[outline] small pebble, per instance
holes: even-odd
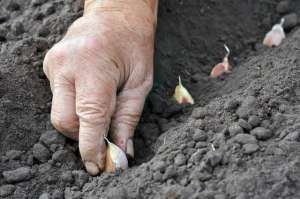
[[[276,10],[279,14],[283,14],[287,13],[291,10],[290,1],[291,0],[282,0],[284,1],[280,1],[277,6],[276,9]]]
[[[203,182],[208,180],[212,178],[212,175],[210,173],[206,172],[200,172],[197,177],[199,180]]]
[[[174,163],[176,164],[174,165],[180,166],[186,164],[186,157],[182,154],[178,154],[175,158]]]
[[[263,127],[257,127],[251,131],[250,134],[255,136],[258,140],[266,140],[272,137],[273,135],[272,131],[270,131],[270,130]]]
[[[71,169],[78,169],[81,163],[75,155],[74,153],[68,150],[57,150],[52,156],[52,160],[55,165],[59,166],[63,165],[68,168]]]
[[[244,133],[243,129],[242,128],[238,123],[233,123],[228,129],[229,132],[231,136],[235,136],[235,135]]]
[[[6,197],[12,194],[15,190],[16,189],[14,185],[13,185],[7,184],[9,185],[4,185],[0,186],[0,197]]]
[[[268,120],[263,120],[260,125],[260,126],[268,129],[269,127],[270,129],[271,124],[272,123]]]
[[[171,178],[175,176],[177,172],[176,171],[175,167],[173,166],[169,166],[166,170],[163,176],[163,180],[166,180]]]
[[[227,101],[224,106],[225,110],[230,111],[235,111],[238,107],[240,104],[240,102],[238,100],[234,99]]]
[[[199,119],[195,121],[193,125],[194,125],[195,128],[198,128],[203,130],[205,128],[205,124],[206,125],[204,120]]]
[[[191,141],[187,143],[187,147],[190,148],[194,148],[195,144],[196,144],[195,141],[191,140]]]
[[[245,144],[244,146],[243,144],[244,153],[247,154],[251,154],[255,152],[259,149],[259,146],[256,144]]]
[[[153,171],[158,171],[163,172],[165,170],[166,164],[164,161],[154,161],[152,165],[151,166]]]
[[[50,34],[50,30],[47,28],[49,27],[43,26],[39,28],[38,31],[38,35],[41,37],[46,37]]]
[[[207,139],[207,135],[204,131],[199,129],[195,129],[193,137],[193,140],[196,142],[206,141]]]
[[[243,100],[243,101],[241,105],[237,110],[236,112],[239,117],[242,118],[247,118],[250,114],[250,113],[254,111],[256,104],[256,98],[253,96],[249,96],[247,97]]]
[[[207,143],[205,142],[197,142],[197,143],[195,147],[195,148],[199,149],[202,148],[206,148],[207,147]]]
[[[34,162],[34,159],[33,155],[28,155],[26,162],[27,165],[32,166]]]
[[[50,159],[51,155],[49,150],[43,145],[39,143],[38,143],[33,146],[33,154],[34,158],[35,158],[41,162],[43,163],[48,161]]]
[[[197,151],[191,155],[190,160],[188,160],[196,164],[200,161],[203,156],[204,152],[203,154],[203,151],[199,150]]]
[[[181,144],[179,148],[182,152],[182,150],[186,149],[187,145],[185,144],[182,144],[182,146]]]
[[[40,164],[38,168],[39,173],[44,174],[49,171],[52,167],[50,163],[43,163],[45,164]]]
[[[246,130],[249,131],[253,128],[252,127],[247,121],[243,119],[239,119],[238,122],[239,126],[240,126]]]
[[[39,199],[50,199],[50,194],[46,193],[42,193],[44,194],[40,195]]]
[[[161,181],[163,176],[161,173],[162,172],[157,171],[155,173],[154,171],[153,178],[155,181]]]
[[[54,13],[55,13],[55,8],[53,4],[46,4],[46,5],[42,7],[42,13],[46,16],[48,16]]]
[[[255,137],[255,136],[248,134],[240,134],[236,135],[233,139],[235,143],[236,142],[240,144],[253,144],[257,143],[257,141]]]
[[[179,185],[186,186],[188,183],[188,178],[187,177],[183,177],[184,178],[181,178],[179,183],[181,184]]]
[[[221,152],[215,151],[210,151],[208,152],[206,157],[209,164],[213,167],[214,167],[221,163],[223,158],[223,154]]]
[[[23,153],[22,151],[16,150],[11,150],[7,152],[6,153],[6,157],[11,160],[20,160],[21,156]]]
[[[249,117],[248,122],[252,127],[257,127],[261,122],[260,118],[258,117],[259,116],[253,115]]]
[[[286,14],[283,18],[285,19],[285,21],[283,25],[284,29],[287,29],[288,30],[293,28],[298,25],[298,15],[295,13],[291,13],[287,15]]]
[[[20,182],[28,180],[32,177],[31,170],[29,167],[22,167],[17,169],[9,171],[5,171],[2,173],[4,178],[6,182],[11,183]]]

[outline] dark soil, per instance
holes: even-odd
[[[117,176],[105,173],[97,177],[89,177],[82,166],[79,156],[77,143],[67,139],[56,132],[50,123],[51,94],[47,80],[42,71],[42,63],[44,55],[53,44],[60,40],[70,24],[82,14],[81,0],[8,0],[0,0],[0,190],[0,198],[27,199],[38,198],[42,199],[81,198],[172,198],[243,199],[296,199],[300,198],[300,41],[300,31],[297,27],[300,1],[263,0],[259,1],[231,0],[221,1],[209,0],[205,1],[191,0],[160,0],[156,53],[155,85],[146,103],[143,117],[136,131],[135,143],[136,157],[130,169]],[[260,45],[264,35],[284,14],[289,16],[287,25],[288,37],[279,48],[268,49]],[[231,63],[234,67],[232,74],[216,79],[208,79],[212,66],[221,61],[224,55],[224,42],[232,49]],[[172,94],[177,82],[178,74],[183,78],[183,84],[190,90],[197,103],[193,106],[179,106],[172,100]]]

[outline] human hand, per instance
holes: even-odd
[[[94,1],[86,1],[84,15],[73,23],[63,39],[51,48],[44,59],[44,71],[50,82],[51,89],[53,94],[51,116],[51,120],[55,128],[69,137],[78,140],[81,157],[88,172],[92,175],[96,175],[104,169],[106,149],[104,138],[110,129],[112,141],[130,156],[134,155],[132,137],[143,108],[145,99],[152,86],[153,72],[153,58],[154,38],[156,22],[156,13],[146,1],[137,0],[125,1]]]

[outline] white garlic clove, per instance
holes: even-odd
[[[176,86],[174,96],[175,100],[180,104],[194,104],[194,100],[186,88],[182,85],[180,75],[179,78],[179,84]]]
[[[104,139],[108,142],[106,157],[105,171],[114,173],[120,171],[126,170],[128,167],[128,161],[126,155],[122,149],[121,149],[116,145],[111,142],[106,138]]]
[[[282,26],[284,22],[284,19],[282,19],[280,24],[275,24],[272,28],[272,30],[267,33],[263,41],[263,45],[267,46],[271,48],[272,47],[276,47],[280,45],[285,37],[286,37],[285,34],[284,30]]]

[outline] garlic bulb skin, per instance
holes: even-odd
[[[280,24],[275,24],[272,28],[272,30],[267,33],[263,41],[263,45],[264,45],[271,48],[272,47],[276,47],[280,45],[285,37],[286,37],[285,34],[283,27],[284,19],[282,19]]]
[[[176,86],[174,96],[175,100],[180,104],[194,104],[194,100],[186,88],[182,85],[180,75],[179,78],[179,84]]]
[[[106,138],[105,139],[108,144],[107,148],[106,159],[105,168],[105,172],[110,172],[115,173],[121,170],[122,171],[127,169],[128,167],[128,161],[126,155],[123,151],[122,149],[121,149],[116,145],[111,142]]]

